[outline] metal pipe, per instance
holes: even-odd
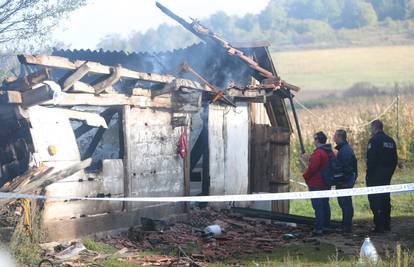
[[[293,114],[296,127],[299,140],[301,151],[303,155],[306,152],[304,146],[301,130],[300,126],[299,121],[296,110],[294,105],[292,93],[289,91],[291,90],[287,90],[288,94],[288,96]]]

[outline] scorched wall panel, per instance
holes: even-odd
[[[171,126],[171,113],[165,111],[136,108],[132,108],[130,114],[130,159],[132,196],[138,196],[142,197],[149,196],[182,196],[184,191],[183,182],[183,161],[177,153],[177,145],[180,134],[180,128],[173,129]],[[152,204],[133,203],[133,208],[138,208]]]

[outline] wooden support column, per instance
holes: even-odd
[[[185,132],[187,137],[186,148],[186,155],[183,159],[184,177],[184,196],[190,196],[190,176],[191,174],[190,169],[191,161],[190,163],[191,154],[189,150],[190,150],[189,140],[190,134],[190,124],[189,126],[185,126],[184,129]],[[185,206],[186,209],[190,208],[189,207],[188,203],[186,203]]]
[[[123,121],[123,142],[124,146],[123,153],[124,178],[124,197],[132,197],[132,185],[131,166],[131,162],[130,158],[131,154],[130,149],[130,116],[131,108],[129,105],[125,105],[123,108],[122,123]],[[130,211],[131,207],[130,202],[123,202],[123,210]]]

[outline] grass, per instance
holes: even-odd
[[[90,250],[105,254],[112,254],[118,251],[117,250],[115,247],[114,247],[110,245],[100,242],[94,240],[90,238],[88,238],[82,241],[85,247],[89,250]]]
[[[279,74],[283,79],[301,87],[305,90],[335,90],[348,88],[357,82],[363,81],[370,82],[379,86],[392,86],[395,82],[404,83],[414,82],[414,47],[412,44],[405,46],[393,46],[361,47],[309,50],[285,52],[277,52],[272,54]]]

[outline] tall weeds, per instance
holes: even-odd
[[[302,133],[307,153],[311,153],[313,149],[313,134],[318,131],[324,131],[328,136],[328,142],[333,142],[332,138],[336,129],[345,129],[348,133],[348,139],[357,156],[361,172],[365,171],[365,158],[368,141],[371,136],[369,126],[361,127],[360,125],[373,119],[392,103],[395,97],[387,96],[380,96],[378,97],[356,97],[345,99],[341,102],[335,101],[331,104],[311,109],[312,114],[303,108],[298,111],[300,120]],[[398,112],[396,103],[387,113],[380,117],[384,124],[385,131],[397,141],[399,160],[400,161],[399,168],[409,167],[414,161],[414,96],[407,95],[400,98]],[[294,133],[292,139],[291,153],[292,157],[292,170],[295,174],[300,171],[298,164],[299,163],[300,149],[298,139],[294,128]]]

